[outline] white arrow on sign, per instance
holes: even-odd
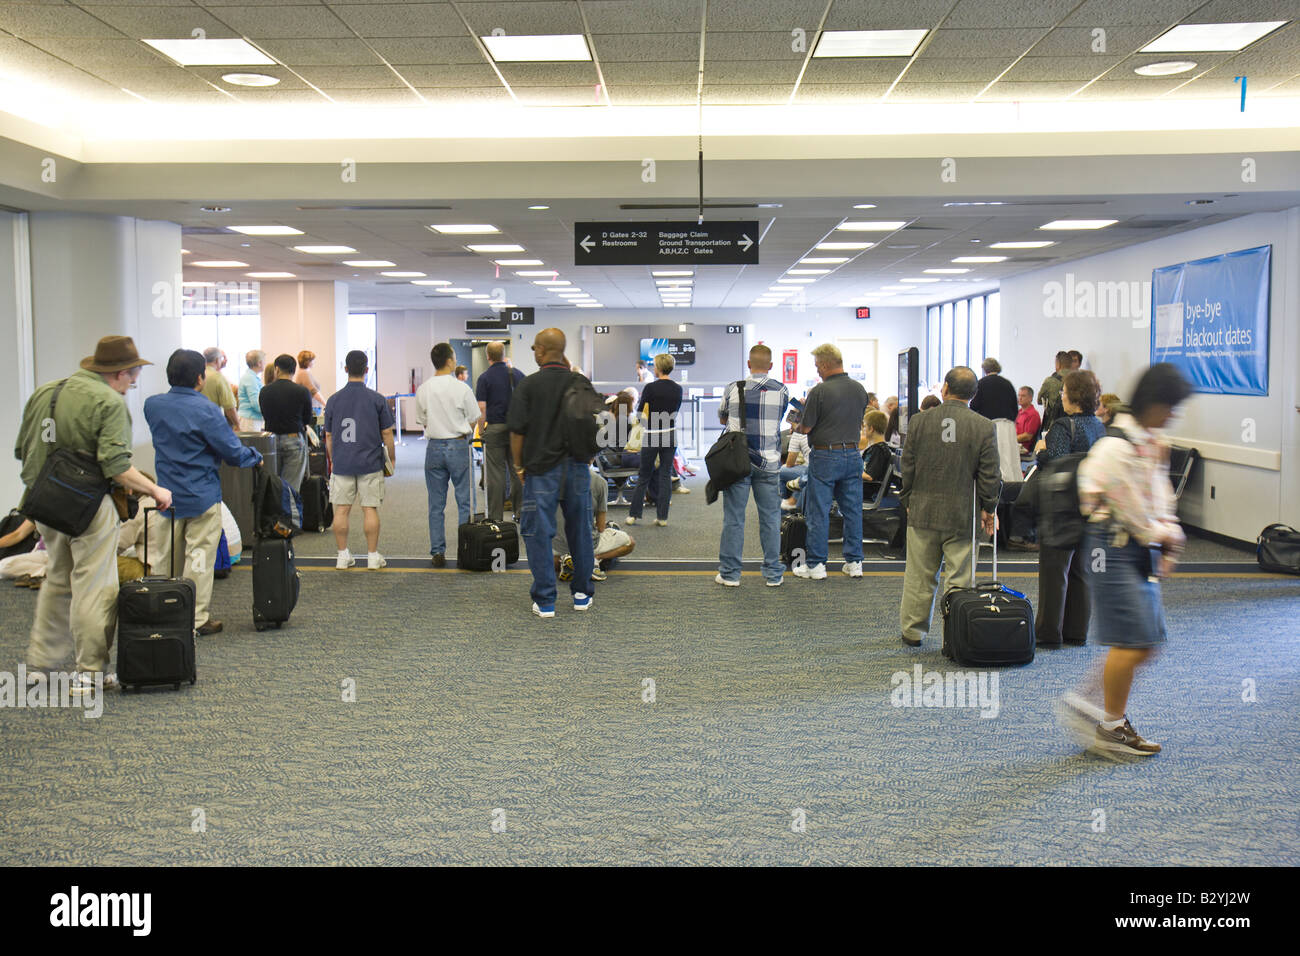
[[[595,243],[592,242],[590,235],[587,235],[579,244],[585,252],[590,253],[591,249]]]
[[[737,243],[742,246],[743,251],[747,251],[753,245],[753,240],[746,234],[742,234],[743,243]]]

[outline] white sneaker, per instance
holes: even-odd
[[[336,569],[343,570],[354,566],[356,562],[349,550],[346,549],[338,553],[336,564]]]
[[[625,524],[630,525],[636,525],[640,519],[629,515],[625,519]]]
[[[863,578],[863,571],[861,562],[845,562],[842,568],[843,573],[852,578]]]
[[[94,672],[78,671],[69,684],[69,695],[78,696],[95,691],[95,677],[101,675],[103,691],[121,689],[116,673],[106,672]]]
[[[797,502],[791,502],[783,498],[780,505],[780,509],[783,511],[794,511],[798,510],[798,506]]]
[[[811,566],[805,564],[794,568],[793,573],[798,577],[816,580],[824,580],[827,576],[824,562],[819,564]]]
[[[655,526],[662,527],[667,526],[668,522],[665,520],[656,519],[654,523]]]
[[[778,587],[782,586],[783,582],[783,578],[772,580],[767,580],[765,583],[767,587]]]
[[[715,577],[715,583],[727,587],[731,587],[735,588],[740,586],[740,580],[732,581],[724,578],[720,572]]]
[[[368,555],[367,564],[368,569],[375,570],[383,568],[388,564],[386,560],[380,553],[376,552]]]

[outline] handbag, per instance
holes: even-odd
[[[644,429],[640,417],[634,419],[624,446],[624,450],[630,453],[639,453],[642,448],[644,437]]]
[[[1282,524],[1271,524],[1261,531],[1257,539],[1257,561],[1262,569],[1279,573],[1300,574],[1300,533],[1293,528]]]
[[[60,447],[50,453],[35,480],[25,494],[20,510],[32,520],[72,537],[82,535],[93,521],[106,494],[110,493],[110,482],[105,478],[96,458],[88,453]],[[58,397],[66,383],[66,378],[56,386],[51,397],[49,417],[53,423]]]
[[[746,431],[744,380],[737,382],[740,423],[740,430],[725,430],[706,454],[705,463],[710,479],[706,488],[706,501],[711,504],[715,501],[718,492],[751,474],[752,468]]]

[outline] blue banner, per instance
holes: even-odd
[[[1156,269],[1152,275],[1151,362],[1172,362],[1186,375],[1196,392],[1239,395],[1268,395],[1268,380],[1271,245],[1267,245]]]

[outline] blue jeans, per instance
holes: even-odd
[[[806,477],[807,563],[809,567],[825,563],[828,555],[829,512],[832,496],[838,504],[844,520],[843,557],[845,562],[860,562],[863,556],[862,515],[862,457],[856,447],[840,449],[812,449],[809,459],[809,469]]]
[[[308,464],[308,458],[305,438],[299,434],[276,434],[277,470],[279,477],[296,492],[300,494]]]
[[[445,533],[445,511],[449,481],[453,482],[458,510],[459,524],[470,521],[471,465],[469,443],[462,439],[428,439],[426,449],[425,476],[428,499],[428,520],[431,554],[445,554],[447,545]]]
[[[750,475],[721,490],[724,506],[719,558],[719,572],[724,579],[731,581],[740,580],[746,511],[751,489],[758,514],[760,540],[763,552],[762,573],[766,581],[780,581],[785,569],[780,557],[780,489],[777,472],[765,471],[755,467]]]
[[[554,605],[557,593],[556,573],[553,561],[552,540],[557,532],[556,507],[563,508],[566,540],[575,567],[569,589],[574,593],[592,594],[591,575],[594,563],[592,535],[593,522],[590,468],[583,462],[567,459],[542,474],[525,473],[520,524],[533,583],[530,592],[533,601],[540,606]]]
[[[651,447],[647,444],[642,447],[638,480],[629,508],[628,517],[641,519],[647,490],[650,483],[652,474],[656,469],[655,461],[659,461],[655,505],[657,519],[667,521],[672,490],[673,463],[676,450],[675,446]]]
[[[781,466],[779,473],[779,491],[782,499],[793,495],[800,511],[804,511],[805,505],[807,482],[802,482],[798,492],[790,492],[787,487],[787,482],[798,478],[805,479],[808,469],[808,465],[797,465],[792,467]]]

